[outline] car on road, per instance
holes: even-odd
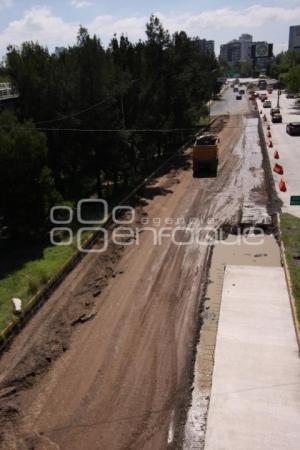
[[[265,100],[263,104],[263,108],[271,108],[272,106],[272,104],[270,100]]]
[[[295,98],[295,94],[287,92],[289,93],[286,94],[286,98],[289,99]]]
[[[275,114],[280,114],[280,108],[278,107],[273,107],[275,108],[271,108],[270,112],[271,116]]]
[[[236,94],[236,100],[242,100],[242,95],[238,94],[237,96]]]
[[[233,92],[238,92],[239,88],[238,90],[238,87],[234,87]]]
[[[280,113],[276,113],[272,115],[271,118],[272,123],[282,123],[282,115]]]
[[[264,101],[268,99],[268,98],[267,94],[263,93],[259,95],[259,97],[261,101]]]
[[[239,92],[239,94],[243,95],[244,93],[245,95],[245,90],[244,89],[240,89]]]
[[[286,127],[286,132],[291,135],[300,135],[300,122],[290,122]]]

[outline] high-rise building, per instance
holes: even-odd
[[[200,39],[199,41],[200,43],[200,50],[205,53],[207,53],[214,54],[215,50],[214,48],[215,44],[213,40]]]
[[[232,64],[238,63],[241,59],[241,43],[237,39],[231,41],[226,44],[221,45],[220,50],[220,58],[228,62],[228,63],[234,65]]]
[[[295,25],[297,26],[290,26],[289,33],[289,49],[294,50],[300,50],[300,25]]]
[[[247,34],[243,34],[239,37],[239,41],[241,45],[241,60],[246,60],[250,59],[251,55],[252,36],[253,35]]]
[[[266,72],[271,64],[274,60],[273,49],[273,44],[269,43],[265,41],[261,41],[257,42],[253,42],[253,43],[251,47],[251,58],[256,69],[257,71],[258,69],[262,72]]]
[[[235,39],[231,41],[226,44],[221,45],[220,50],[220,58],[228,62],[232,66],[243,61],[254,61],[258,64],[259,63],[262,68],[265,69],[269,66],[273,58],[272,45],[266,42],[253,42],[253,37],[249,34],[242,34],[239,39]]]

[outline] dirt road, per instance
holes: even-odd
[[[107,255],[89,254],[68,277],[15,340],[10,349],[1,359],[0,392],[0,440],[4,449],[59,449],[63,450],[102,449],[166,449],[180,446],[189,398],[195,349],[200,326],[201,301],[204,295],[210,254],[209,248],[196,242],[189,245],[177,245],[168,237],[162,238],[161,245],[153,245],[153,232],[139,229],[135,234],[134,245],[120,247],[110,246]],[[174,229],[181,217],[187,222],[196,217],[204,223],[213,218],[215,226],[239,223],[241,212],[243,194],[241,176],[243,159],[236,150],[242,134],[242,116],[233,116],[226,119],[225,127],[220,131],[221,147],[219,173],[217,178],[193,179],[188,153],[184,169],[181,161],[174,162],[174,168],[145,189],[133,227],[149,227],[161,220],[158,228],[165,226]],[[205,238],[208,231],[201,231],[201,225],[193,220],[190,228]],[[178,232],[177,239],[188,240],[188,232]],[[146,225],[140,223],[146,216],[150,222]]]

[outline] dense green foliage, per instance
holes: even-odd
[[[270,69],[270,75],[274,77],[283,81],[289,90],[296,93],[300,91],[300,51],[288,50],[290,51],[280,53],[276,58]]]
[[[40,231],[46,223],[49,209],[59,198],[54,186],[54,181],[47,163],[47,148],[45,135],[34,128],[32,123],[28,122],[20,125],[15,116],[7,112],[0,115],[0,198],[1,212],[11,233],[15,235],[24,235],[31,236],[33,232]]]
[[[14,197],[17,191],[26,204],[35,204],[36,212],[27,209],[12,217],[7,203],[4,208],[0,203],[0,214],[13,233],[19,230],[24,221],[34,229],[40,229],[42,222],[46,224],[44,212],[58,192],[64,200],[73,201],[96,194],[101,197],[106,195],[105,186],[111,186],[115,189],[122,189],[138,180],[169,153],[175,151],[199,124],[200,116],[206,114],[206,103],[211,95],[217,91],[218,64],[214,56],[200,52],[199,38],[189,38],[185,32],[178,32],[171,36],[156,17],[152,15],[146,27],[146,40],[135,43],[130,42],[126,36],[113,37],[107,49],[103,47],[99,38],[89,35],[85,28],[80,27],[76,45],[70,47],[58,56],[51,54],[37,43],[26,42],[19,48],[9,47],[7,55],[7,74],[15,85],[20,95],[16,112],[20,123],[30,121],[37,128],[32,131],[17,129],[13,119],[14,132],[0,128],[0,157],[3,174],[1,181],[2,202],[7,198],[13,179],[15,186],[10,195]],[[6,160],[9,152],[11,167]],[[7,170],[3,169],[2,160],[7,166]]]
[[[281,225],[282,239],[284,244],[287,261],[292,283],[293,294],[295,299],[298,319],[300,325],[300,266],[299,262],[300,252],[300,219],[288,213],[283,213],[285,214],[281,214]]]

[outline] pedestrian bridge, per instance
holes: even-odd
[[[14,87],[8,82],[4,82],[6,83],[0,83],[0,101],[5,101],[3,100],[11,99],[19,97],[19,95],[16,91]]]

